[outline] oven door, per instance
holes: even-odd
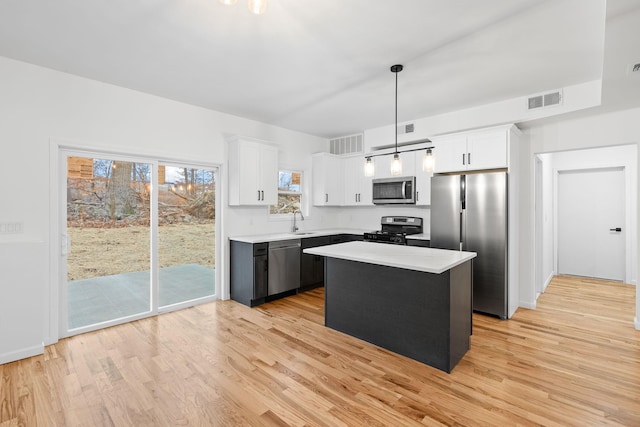
[[[373,204],[415,204],[415,177],[395,177],[391,178],[373,179]]]

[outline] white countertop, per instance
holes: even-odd
[[[284,240],[308,238],[334,235],[339,234],[362,234],[371,230],[351,229],[326,229],[322,230],[300,230],[296,233],[290,232],[255,235],[237,236],[230,237],[230,240],[238,241],[248,243],[259,243]]]
[[[246,243],[260,243],[286,240],[307,238],[325,236],[340,234],[353,234],[360,235],[373,230],[355,229],[325,229],[323,230],[301,230],[296,233],[289,232],[254,235],[236,236],[229,237],[230,240],[238,241]],[[429,234],[424,233],[407,236],[408,239],[430,240]]]
[[[360,262],[439,274],[444,272],[477,256],[476,252],[469,252],[419,247],[355,241],[306,249],[302,252],[311,254]]]

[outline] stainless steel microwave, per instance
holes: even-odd
[[[405,176],[403,177],[398,177],[375,179],[373,181],[373,204],[415,204],[415,176]]]

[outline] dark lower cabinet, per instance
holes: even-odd
[[[268,294],[268,243],[258,243],[254,244],[235,241],[230,241],[230,295],[232,300],[237,301],[245,305],[252,306],[258,305],[263,303]]]
[[[407,238],[407,244],[408,246],[425,247],[430,247],[430,240],[416,239]]]
[[[301,253],[301,266],[300,291],[310,290],[324,285],[324,257],[316,255]],[[331,236],[323,236],[318,237],[306,238],[301,240],[301,251],[307,248],[330,245]]]
[[[330,244],[335,244],[353,241],[362,241],[363,239],[363,235],[361,234],[355,235],[357,234],[339,234],[337,235],[333,235],[329,236],[330,238]]]
[[[337,234],[339,235],[309,237],[301,239],[300,275],[300,287],[284,293],[268,296],[268,261],[269,242],[257,243],[248,243],[230,240],[230,299],[251,307],[256,306],[268,301],[315,288],[324,285],[324,271],[325,257],[303,253],[303,249],[364,239],[362,235],[348,234]]]

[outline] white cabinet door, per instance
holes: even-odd
[[[343,159],[337,156],[326,153],[317,153],[312,156],[312,190],[313,194],[312,198],[314,206],[341,206],[344,202],[343,174],[344,170],[343,165]]]
[[[229,142],[229,205],[268,205],[277,203],[278,163],[277,148],[266,144],[247,139],[237,138]]]
[[[230,165],[230,172],[237,176],[239,183],[238,191],[236,199],[239,200],[234,204],[243,205],[251,205],[260,204],[262,199],[259,184],[260,178],[259,174],[260,160],[260,152],[257,144],[247,142],[238,144],[238,160],[235,166]]]
[[[507,149],[507,134],[506,130],[501,130],[484,133],[470,134],[467,137],[467,170],[493,169],[504,168],[508,166]]]
[[[433,152],[435,161],[434,168],[434,172],[439,173],[453,172],[466,170],[467,139],[466,136],[447,136],[443,137],[433,138],[435,148]]]
[[[441,173],[476,170],[495,169],[508,167],[507,136],[507,130],[495,130],[486,132],[469,133],[464,135],[452,135],[434,138],[434,151],[435,163],[434,172]]]
[[[422,164],[425,151],[421,150],[413,153],[415,157],[414,166],[415,164],[416,178],[416,205],[430,205],[431,195],[431,177],[433,176],[433,172],[426,172],[422,170]]]
[[[355,206],[372,205],[372,178],[364,176],[364,170],[365,158],[362,156],[344,158],[344,206]]]
[[[260,165],[259,169],[260,173],[259,185],[261,188],[262,204],[269,205],[276,205],[278,200],[278,174],[279,170],[278,163],[278,153],[277,148],[269,146],[263,145],[260,148]]]

